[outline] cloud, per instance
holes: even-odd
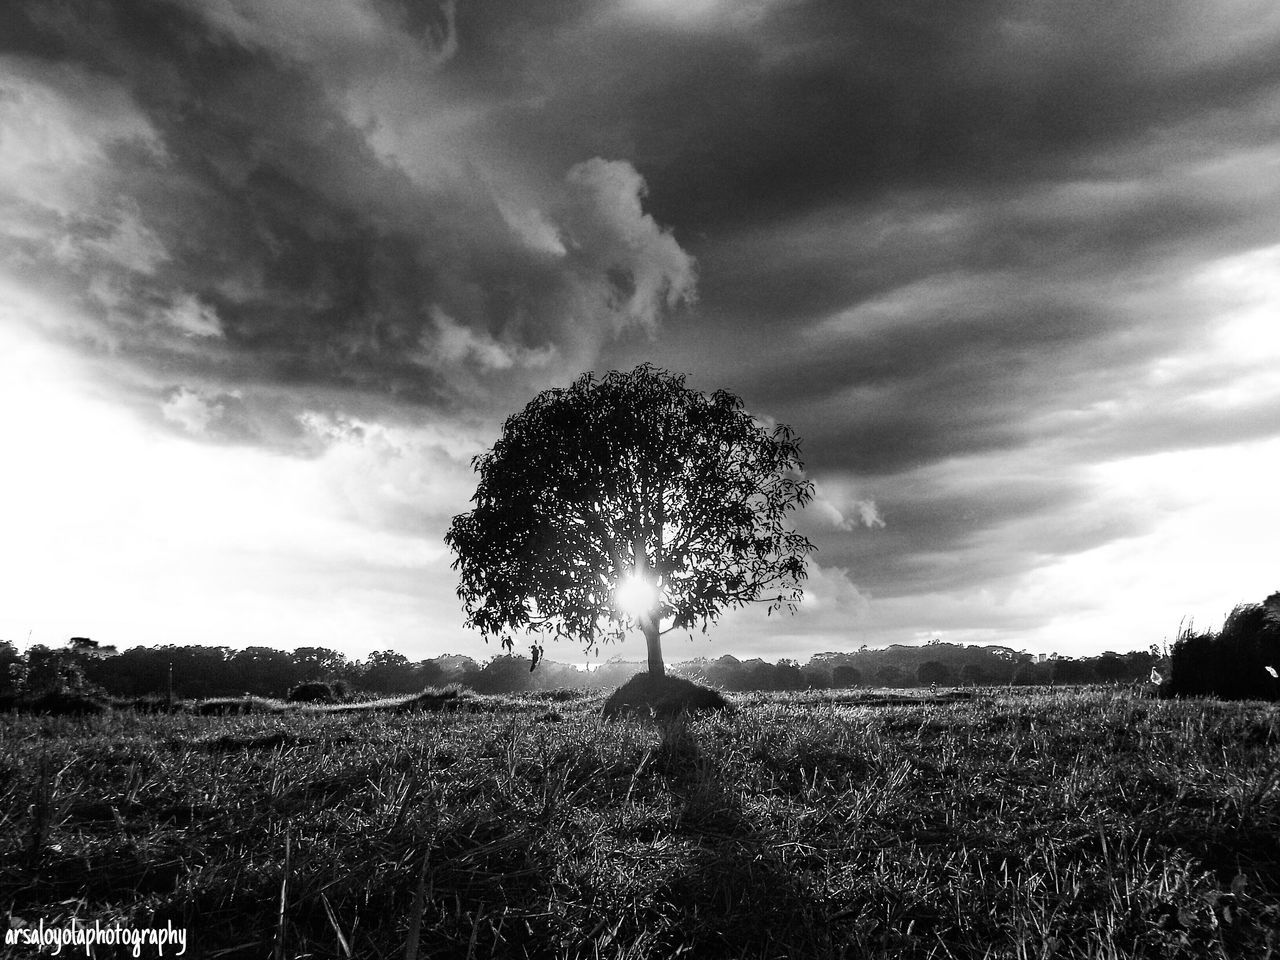
[[[431,539],[469,484],[463,451],[483,448],[532,393],[582,372],[650,360],[742,396],[754,414],[795,426],[821,496],[795,521],[819,543],[824,571],[838,571],[870,605],[858,628],[900,638],[952,624],[974,638],[1037,629],[1032,587],[1086,555],[1137,557],[1182,506],[1167,490],[1148,498],[1116,479],[1115,465],[1180,454],[1198,466],[1271,441],[1280,418],[1274,342],[1280,178],[1280,16],[1244,0],[1217,5],[965,4],[758,2],[459,4],[388,0],[150,1],[130,6],[13,2],[0,15],[0,308],[78,363],[79,375],[150,430],[233,459],[264,447],[312,469],[326,509],[381,535],[403,526]],[[787,628],[835,638],[836,617]]]
[[[718,623],[708,628],[706,635],[694,630],[691,645],[680,632],[672,632],[664,642],[664,652],[669,662],[701,656],[729,653],[743,659],[754,656],[775,660],[780,657],[804,657],[820,650],[847,648],[851,637],[856,636],[871,613],[869,599],[851,577],[851,572],[840,567],[819,563],[811,557],[808,563],[808,577],[803,584],[804,594],[794,613],[782,610],[767,615],[765,602],[723,611]],[[643,651],[643,645],[630,641],[637,650]],[[705,649],[708,641],[712,650]]]
[[[664,316],[694,297],[694,261],[643,207],[645,180],[628,161],[586,157],[529,173],[512,166],[486,111],[471,112],[477,92],[449,77],[460,31],[453,4],[416,12],[385,4],[332,1],[321,16],[312,5],[283,1],[266,5],[222,2],[155,6],[134,20],[103,8],[76,20],[18,11],[11,42],[32,52],[7,57],[10,183],[22,216],[10,218],[6,263],[37,292],[78,306],[77,329],[59,332],[85,349],[111,349],[112,362],[103,366],[121,395],[156,394],[165,419],[207,437],[294,446],[299,436],[283,427],[305,409],[364,415],[377,406],[387,418],[482,403],[494,419],[536,390],[578,374],[614,337],[653,332]],[[461,124],[445,138],[460,153],[437,164],[414,146],[445,115]],[[216,416],[177,387],[238,399]]]
[[[308,432],[322,439],[325,447],[315,462],[315,470],[336,511],[370,529],[394,532],[442,545],[443,535],[453,515],[464,511],[476,484],[470,458],[483,451],[486,443],[464,424],[439,421],[430,426],[389,427],[378,423],[334,418],[321,414],[307,413],[301,418]]]
[[[518,363],[522,366],[544,366],[554,357],[554,349],[549,347],[541,350],[527,350],[517,346],[500,344],[490,336],[476,333],[457,323],[442,311],[435,309],[433,313],[435,336],[428,347],[435,360],[450,364],[471,362],[486,371],[507,370]]]
[[[173,391],[161,407],[161,413],[165,419],[178,424],[188,432],[195,435],[207,435],[211,423],[222,416],[225,408],[216,401],[206,397],[194,390],[186,388],[179,388]]]
[[[133,142],[152,150],[159,149],[155,129],[124,88],[79,65],[68,63],[52,64],[33,57],[0,53],[0,188],[8,202],[64,216],[75,215],[86,197],[75,180],[94,173],[95,166],[106,159],[113,145]]]
[[[178,299],[166,313],[164,318],[166,322],[184,333],[194,337],[223,337],[223,332],[216,311],[210,306],[201,302],[195,296],[183,296]]]
[[[820,518],[826,528],[849,532],[855,531],[860,527],[871,529],[885,527],[885,522],[874,499],[857,499],[851,485],[839,479],[815,483],[815,496],[799,516],[810,523],[812,518]],[[807,525],[802,521],[800,527]]]
[[[673,235],[642,210],[641,201],[646,191],[644,181],[631,164],[624,161],[605,161],[598,157],[573,166],[566,175],[567,193],[558,217],[571,258],[598,286],[609,285],[598,294],[617,324],[634,323],[652,332],[664,311],[693,298],[695,283],[694,260],[680,248]]]

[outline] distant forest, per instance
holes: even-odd
[[[503,693],[562,688],[613,689],[645,669],[645,664],[616,658],[594,662],[590,671],[543,658],[533,672],[527,657],[502,655],[483,662],[452,654],[414,662],[390,649],[352,660],[334,649],[301,646],[289,652],[256,645],[238,651],[227,647],[185,646],[132,647],[121,652],[86,638],[73,638],[62,649],[36,645],[21,655],[12,643],[0,641],[0,695],[47,689],[97,689],[120,698],[168,694],[171,676],[174,696],[185,699],[243,695],[283,697],[298,684],[309,681],[342,681],[351,692],[388,695],[417,693],[427,687],[458,683],[481,693]],[[895,687],[1006,684],[1075,684],[1147,680],[1162,660],[1159,649],[1125,653],[1108,652],[1090,658],[1039,657],[1002,646],[959,645],[934,641],[922,646],[895,645],[883,648],[815,654],[806,664],[783,658],[774,663],[728,656],[687,660],[669,667],[669,672],[729,691],[772,691],[870,686]]]

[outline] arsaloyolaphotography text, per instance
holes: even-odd
[[[5,957],[483,960],[892,960],[1262,960],[1280,955],[1280,339],[1280,13],[1264,0],[937,4],[913,0],[14,0],[0,5],[0,893]]]

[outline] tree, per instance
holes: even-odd
[[[24,667],[22,655],[18,651],[16,645],[9,641],[0,640],[0,695],[6,695],[14,693],[17,689]]]
[[[890,664],[882,667],[876,672],[876,678],[882,686],[892,687],[901,683],[905,677],[903,670],[894,665]]]
[[[91,686],[88,682],[82,665],[74,658],[69,650],[53,649],[41,644],[34,644],[27,650],[24,661],[15,676],[18,693],[33,695],[52,692],[61,694],[91,692]]]
[[[832,684],[838,688],[849,688],[857,686],[862,682],[862,674],[857,668],[847,664],[841,664],[834,668],[832,674]]]
[[[773,688],[781,690],[796,690],[803,689],[805,685],[804,677],[798,662],[793,659],[781,658],[773,668]]]
[[[247,693],[264,696],[283,697],[300,678],[295,675],[290,655],[284,651],[264,646],[250,646],[233,653],[227,664],[231,679]]]
[[[599,379],[586,373],[567,388],[545,390],[507,420],[495,447],[472,462],[480,477],[471,512],[455,517],[445,539],[455,553],[467,623],[511,649],[514,630],[583,642],[589,651],[600,640],[620,639],[632,625],[645,636],[650,675],[665,674],[659,637],[673,629],[707,628],[723,609],[760,601],[795,611],[812,543],[783,524],[787,512],[812,500],[813,485],[803,477],[798,440],[785,424],[767,430],[745,411],[741,399],[721,389],[709,395],[685,387],[684,378],[645,364],[628,373],[611,371]],[[541,642],[532,643],[533,663],[542,655]]]
[[[370,652],[358,681],[367,690],[385,693],[410,693],[421,689],[423,685],[418,682],[415,665],[403,655],[392,650]]]
[[[1235,607],[1227,617],[1219,633],[1194,633],[1189,627],[1181,632],[1171,654],[1169,691],[1176,695],[1210,695],[1225,699],[1280,699],[1280,621],[1271,616],[1275,598],[1274,594],[1261,604],[1242,604]]]
[[[953,670],[946,664],[937,660],[929,660],[921,663],[917,670],[917,680],[922,684],[932,684],[947,685],[953,682]]]
[[[1092,660],[1094,671],[1099,678],[1105,682],[1115,682],[1129,678],[1130,670],[1123,657],[1114,651],[1107,651]]]
[[[481,669],[473,684],[474,689],[481,693],[509,693],[532,690],[535,686],[529,665],[529,660],[523,657],[508,655],[495,657]]]
[[[297,674],[304,680],[328,680],[345,674],[349,666],[346,656],[342,653],[328,648],[308,646],[299,646],[292,651],[290,658]]]

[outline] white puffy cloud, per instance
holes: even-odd
[[[182,386],[173,391],[162,404],[161,411],[164,419],[179,425],[190,434],[198,436],[208,435],[211,424],[224,414],[224,406],[199,391]]]
[[[430,542],[439,551],[449,518],[466,510],[476,482],[470,461],[485,448],[474,429],[442,418],[420,426],[389,426],[375,422],[336,418],[311,412],[301,418],[306,430],[325,444],[323,451],[314,461],[313,470],[336,511],[372,530],[392,530]]]
[[[810,523],[815,519],[828,529],[851,532],[863,527],[871,529],[885,527],[885,522],[874,499],[859,495],[858,485],[849,478],[831,474],[815,484],[814,497],[800,516]]]
[[[643,178],[628,161],[608,161],[597,157],[575,165],[567,172],[565,196],[555,215],[569,257],[613,317],[617,328],[632,324],[653,331],[663,312],[695,297],[696,274],[694,260],[680,246],[671,232],[664,229],[641,207],[646,190]]]
[[[217,311],[210,305],[201,301],[193,295],[185,295],[179,297],[176,301],[163,315],[165,322],[188,336],[203,338],[218,338],[224,336]]]
[[[544,367],[553,359],[556,350],[551,346],[535,349],[524,348],[517,345],[500,343],[489,334],[472,330],[456,322],[436,306],[431,312],[435,333],[434,337],[428,338],[428,362],[442,361],[446,364],[470,363],[485,371],[503,371],[515,366],[528,367]]]

